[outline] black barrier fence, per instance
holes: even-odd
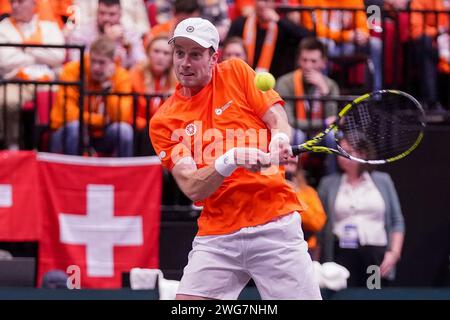
[[[346,94],[345,87],[354,75],[358,79],[358,72],[352,72],[348,68],[374,57],[370,52],[373,48],[371,40],[367,43],[369,50],[358,52],[357,48],[362,46],[357,37],[348,35],[365,23],[370,31],[370,39],[380,39],[381,50],[379,54],[381,63],[377,68],[373,64],[369,70],[373,77],[376,73],[383,87],[402,89],[413,94],[424,102],[425,109],[432,109],[428,104],[440,100],[445,105],[450,106],[450,92],[448,88],[450,84],[450,64],[448,72],[435,73],[430,66],[437,68],[438,63],[445,67],[447,62],[435,59],[438,36],[449,35],[450,10],[388,10],[375,6],[364,8],[330,8],[284,5],[278,5],[277,10],[284,13],[300,13],[300,25],[312,30],[318,36],[336,43],[349,42],[355,50],[348,52],[344,50],[330,58],[339,72],[336,78]],[[115,109],[119,114],[115,117],[120,120],[122,109],[122,102],[126,101],[125,108],[132,109],[133,119],[130,124],[133,129],[133,156],[154,154],[145,129],[151,116],[150,107],[154,99],[164,100],[167,96],[159,95],[146,95],[130,92],[117,93],[106,90],[102,92],[88,92],[85,82],[84,47],[73,45],[41,45],[9,44],[1,43],[0,47],[37,47],[67,50],[76,49],[80,51],[80,62],[79,79],[73,82],[55,81],[29,81],[13,79],[0,79],[0,140],[2,148],[8,148],[11,138],[21,137],[19,148],[49,151],[51,147],[51,134],[55,126],[51,125],[50,114],[58,95],[57,90],[62,91],[63,118],[67,120],[66,115],[67,90],[77,90],[77,105],[79,109],[78,144],[77,154],[94,154],[91,137],[93,132],[89,117],[85,120],[84,111],[90,111],[95,100],[107,100],[103,105],[104,116],[110,116],[108,109]],[[304,101],[306,106],[313,105],[315,101],[325,102],[334,100],[340,106],[355,96],[347,96],[318,98],[313,96],[293,97],[283,97],[287,100]],[[437,34],[429,34],[424,31],[426,23],[439,25]],[[9,118],[10,109],[19,110],[23,118],[21,127],[17,116]],[[332,31],[332,24],[352,26],[346,31]],[[364,92],[370,91],[375,87],[367,85],[372,81],[363,76]],[[311,114],[307,107],[306,114],[308,125],[313,123]],[[313,125],[304,128],[309,136],[313,131]],[[111,106],[108,99],[115,96],[114,102],[119,106]],[[62,135],[64,142],[68,136],[65,129]],[[67,146],[63,143],[62,153],[67,153]],[[119,129],[117,145],[121,145]],[[450,41],[446,41],[448,45],[450,50]]]
[[[35,149],[41,151],[51,151],[52,137],[57,129],[66,125],[67,119],[78,123],[78,150],[66,150],[71,144],[62,143],[62,150],[57,151],[64,153],[93,155],[90,136],[94,130],[90,122],[93,104],[91,100],[108,100],[103,105],[102,116],[111,116],[107,109],[115,107],[108,104],[110,97],[114,97],[118,105],[117,110],[119,120],[122,101],[129,100],[125,107],[131,110],[133,131],[138,134],[133,135],[133,143],[134,149],[131,155],[151,155],[153,151],[147,135],[143,133],[150,120],[150,104],[155,103],[160,103],[167,95],[138,94],[133,92],[121,93],[109,92],[108,88],[100,92],[87,91],[86,76],[84,55],[86,47],[75,45],[44,45],[22,44],[0,43],[0,47],[30,48],[59,49],[63,50],[74,49],[80,51],[78,77],[77,81],[68,81],[54,80],[36,81],[17,79],[0,79],[0,149]],[[51,114],[52,110],[58,104],[63,112],[59,116],[62,120],[63,124],[52,121]],[[66,142],[73,130],[62,130],[61,140]],[[78,110],[78,120],[70,117],[74,108]],[[140,125],[135,121],[141,116],[146,125]],[[89,117],[84,117],[85,111],[88,111]],[[121,142],[119,138],[116,142],[120,147]],[[120,126],[118,135],[120,139]]]
[[[151,115],[150,109],[152,103],[161,104],[168,95],[113,92],[106,91],[98,92],[85,90],[79,81],[39,81],[17,80],[0,80],[0,141],[2,150],[8,148],[14,136],[19,139],[21,149],[34,149],[40,151],[52,151],[51,144],[52,137],[59,129],[69,125],[71,121],[80,123],[78,137],[79,142],[78,155],[94,155],[91,137],[95,134],[96,129],[90,122],[92,115],[97,112],[105,118],[114,117],[108,110],[113,109],[117,110],[116,118],[120,120],[123,109],[128,109],[131,114],[130,126],[133,130],[133,155],[142,156],[154,154],[148,136],[148,125]],[[62,111],[62,124],[58,124],[51,117],[51,113],[56,104],[60,104]],[[70,114],[74,107],[78,108],[79,119],[73,119]],[[70,101],[74,96],[68,94],[69,90],[77,90],[76,101]],[[12,107],[19,117],[11,118],[9,114]],[[67,141],[67,131],[62,129],[62,140]],[[120,146],[120,126],[115,143]],[[66,150],[67,145],[63,144],[62,153],[71,153]],[[110,124],[106,121],[101,129],[103,130]],[[87,112],[88,116],[82,116]]]
[[[118,155],[113,152],[100,152],[96,149],[95,140],[99,130],[98,126],[92,125],[92,117],[97,113],[107,120],[100,127],[100,131],[104,131],[114,123],[127,123],[128,127],[119,126],[112,139],[118,149],[124,142],[121,130],[127,130],[131,132],[132,146],[132,156],[142,156],[155,155],[148,133],[152,103],[160,104],[168,97],[167,95],[114,92],[105,91],[99,92],[81,89],[82,94],[68,95],[69,90],[80,90],[80,82],[7,80],[9,81],[0,81],[0,140],[2,149],[7,149],[10,145],[11,135],[19,137],[20,149],[33,149],[39,151],[84,155],[111,156]],[[293,129],[302,131],[307,139],[327,126],[326,118],[330,113],[329,109],[335,115],[348,103],[355,99],[358,95],[322,96],[303,95],[305,96],[282,96],[286,103],[291,105],[288,114]],[[77,150],[66,150],[67,144],[62,144],[62,150],[53,150],[52,145],[52,140],[58,133],[64,142],[70,140],[70,130],[62,129],[70,127],[73,121],[77,124]],[[11,102],[9,89],[16,95],[14,103],[21,115],[21,119],[10,119],[8,114]],[[62,123],[56,124],[51,118],[51,113],[56,104],[60,105]],[[299,119],[296,104],[298,100],[302,102],[305,112],[304,118]],[[121,119],[124,112],[132,113],[130,119],[126,121]],[[74,108],[78,109],[78,118],[74,120],[72,113]],[[320,109],[318,113],[312,111],[317,105]],[[83,101],[83,107],[79,108],[79,101]],[[16,126],[11,120],[17,121]],[[17,131],[12,133],[11,128]]]
[[[132,156],[141,156],[156,155],[149,138],[149,125],[152,114],[153,103],[158,106],[162,104],[168,96],[167,94],[142,94],[134,92],[110,92],[106,90],[101,92],[91,91],[86,91],[86,106],[89,116],[96,112],[102,114],[104,119],[114,118],[123,124],[127,122],[132,130],[132,143],[133,147]],[[83,140],[79,140],[82,147],[81,154],[91,155],[95,152],[92,144],[92,140],[86,137],[92,137],[95,129],[85,117],[84,121],[87,132],[84,133]],[[122,143],[121,130],[124,126],[120,126],[114,138],[114,143],[119,150]],[[124,113],[131,111],[131,118],[127,121],[123,119]],[[111,123],[104,123],[102,130],[105,131]],[[97,104],[100,100],[100,105]]]
[[[0,49],[6,47],[11,47],[24,49],[29,48],[59,49],[65,51],[69,49],[79,50],[80,54],[79,67],[79,77],[77,81],[70,82],[66,81],[33,81],[17,79],[4,79],[1,74],[0,83],[0,148],[6,148],[11,147],[11,140],[13,140],[14,148],[29,149],[36,148],[41,141],[40,137],[45,131],[48,121],[49,114],[53,103],[53,95],[51,94],[57,86],[76,86],[79,93],[77,102],[79,106],[84,106],[84,81],[85,77],[84,60],[85,47],[78,45],[47,45],[25,44],[0,43]],[[45,86],[47,87],[48,96],[45,98],[39,94]],[[39,98],[44,101],[40,104],[41,108],[38,107]],[[47,117],[44,115],[48,113]]]
[[[4,88],[0,100],[2,123],[0,127],[0,138],[3,144],[2,148],[8,148],[11,132],[10,127],[14,125],[8,121],[8,96],[11,89],[17,94],[17,99],[14,103],[22,114],[25,123],[14,128],[19,131],[13,134],[20,137],[22,149],[34,149],[40,151],[52,151],[51,144],[52,136],[57,134],[57,130],[69,125],[71,121],[82,123],[79,127],[78,142],[79,148],[77,154],[82,155],[91,155],[98,154],[94,149],[91,138],[96,134],[96,128],[91,125],[91,115],[97,112],[102,115],[104,119],[110,118],[121,119],[124,109],[131,110],[132,115],[129,125],[133,132],[133,156],[155,155],[148,136],[148,126],[151,116],[151,104],[157,99],[156,103],[161,104],[168,95],[113,92],[106,91],[100,92],[88,91],[84,88],[78,96],[77,101],[70,101],[73,96],[69,97],[68,90],[80,90],[80,82],[7,80],[9,81],[0,81],[0,90]],[[334,102],[341,106],[353,100],[357,96],[330,96],[326,97],[304,96],[287,96],[283,98],[287,101],[293,101],[302,100],[310,103],[305,103],[306,115],[306,122],[313,123],[312,114],[308,106],[317,101],[321,103],[321,108],[325,109],[323,102]],[[51,110],[57,103],[61,104],[63,123],[52,127]],[[69,115],[73,107],[79,108],[79,116],[77,120]],[[114,143],[120,147],[121,143],[120,126]],[[69,139],[67,131],[62,130],[62,141]],[[305,130],[308,135],[314,132],[314,127]],[[62,153],[70,153],[65,148],[67,144],[63,144]],[[101,130],[105,130],[110,123],[105,122]],[[294,121],[292,126],[296,129],[298,121]],[[107,110],[116,110],[116,115],[112,114]],[[322,123],[325,119],[324,116],[326,112],[322,112]],[[112,154],[100,153],[100,155],[108,156]],[[83,104],[81,108],[78,107],[81,100]],[[293,107],[294,116],[296,119],[296,111]],[[87,111],[88,116],[82,116]]]

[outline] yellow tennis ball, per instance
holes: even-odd
[[[276,81],[274,77],[271,73],[267,72],[260,72],[256,74],[254,81],[257,88],[262,91],[267,91],[274,88]]]

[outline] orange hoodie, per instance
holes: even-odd
[[[98,110],[100,96],[85,96],[84,115],[84,122],[90,121],[90,125],[97,131],[93,133],[97,136],[101,135],[103,126],[111,122],[123,121],[131,123],[132,119],[132,96],[117,96],[111,95],[106,98],[106,109],[104,113]],[[79,103],[78,105],[79,92],[77,86],[60,86],[58,91],[56,100],[51,111],[51,129],[59,129],[66,122],[79,120]],[[116,66],[116,71],[110,80],[111,84],[110,92],[121,93],[130,93],[132,89],[130,76],[128,72],[120,66]],[[59,79],[62,81],[79,81],[79,61],[75,61],[68,63],[64,66]],[[86,86],[86,90],[91,91],[101,91],[101,86],[90,79],[90,73],[89,60],[87,57],[85,62]],[[103,118],[105,113],[108,119]],[[87,110],[91,108],[91,113]]]

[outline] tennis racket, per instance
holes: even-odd
[[[399,160],[407,156],[418,147],[424,136],[425,120],[425,113],[419,102],[413,97],[405,92],[394,90],[380,90],[359,97],[343,107],[339,113],[336,120],[323,131],[304,143],[299,145],[292,146],[292,151],[294,155],[306,152],[313,152],[335,154],[361,163],[374,164],[381,164]],[[327,134],[333,134],[336,142],[336,149],[318,145]]]

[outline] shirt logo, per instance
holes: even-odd
[[[159,157],[162,161],[166,156],[166,152],[165,151],[161,151],[159,154]]]
[[[192,136],[196,134],[197,130],[197,126],[195,124],[191,123],[186,126],[185,131],[188,136]]]
[[[221,107],[215,109],[215,114],[218,116],[222,115],[222,114],[226,109],[230,107],[233,101],[231,99],[230,101],[226,103],[226,104]]]
[[[188,26],[186,29],[186,30],[188,33],[192,33],[194,31],[194,27],[192,26]]]

